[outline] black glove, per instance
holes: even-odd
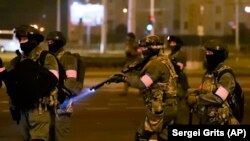
[[[117,83],[122,82],[126,82],[126,77],[122,74],[115,74],[111,76],[109,80],[110,83],[114,82]]]

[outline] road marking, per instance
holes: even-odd
[[[90,110],[95,111],[108,110],[110,109],[106,107],[87,107],[84,109],[88,110],[92,111]]]

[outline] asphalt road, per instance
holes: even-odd
[[[103,87],[99,89],[94,93],[90,94],[76,102],[75,105],[74,114],[72,118],[72,126],[70,135],[67,137],[65,141],[134,141],[134,134],[144,115],[144,111],[143,102],[141,97],[136,89],[130,89],[130,93],[126,96],[119,96],[122,92],[123,84],[110,84]],[[10,114],[8,110],[8,99],[5,93],[5,87],[0,90],[1,99],[0,97],[0,141],[16,141],[20,140],[18,128],[14,121],[11,120]],[[104,80],[109,76],[114,73],[120,72],[117,70],[112,70],[100,69],[96,68],[87,70],[85,82],[84,87],[87,88],[96,84]],[[247,104],[250,102],[250,91],[249,87],[250,83],[249,78],[244,76],[238,76],[238,80],[242,86],[245,93],[246,102],[245,103],[246,112],[244,117],[243,124],[250,124],[250,105]],[[192,88],[198,87],[201,80],[201,76],[190,76],[189,79]]]

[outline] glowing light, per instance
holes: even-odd
[[[38,29],[38,25],[34,24],[29,25],[33,27],[37,29]]]
[[[250,13],[250,6],[245,6],[244,10],[245,10],[246,13]]]
[[[89,4],[91,3],[85,4],[80,4],[76,2],[74,2],[70,7],[70,15],[72,24],[77,25],[79,24],[80,19],[82,19],[83,24],[89,26],[94,26],[101,25],[103,22],[104,12],[104,6],[99,4]]]
[[[60,106],[62,109],[65,109],[69,103],[73,103],[78,101],[91,94],[96,91],[94,90],[93,92],[93,89],[91,90],[88,88],[83,90],[76,96],[71,98],[64,101]]]
[[[44,32],[45,30],[45,28],[44,27],[40,27],[39,31],[40,29],[40,32]]]
[[[153,29],[153,25],[152,24],[148,24],[146,28],[149,32],[150,31]]]
[[[127,8],[123,8],[123,13],[127,13],[128,9],[127,11]]]

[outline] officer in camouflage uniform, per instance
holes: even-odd
[[[146,113],[145,119],[143,120],[136,133],[136,141],[149,140],[152,135],[156,134],[158,141],[166,141],[168,138],[168,125],[173,124],[175,120],[177,111],[177,83],[176,85],[177,77],[174,68],[169,58],[165,56],[158,54],[163,47],[163,43],[159,37],[155,35],[145,37],[145,38],[139,41],[139,47],[143,50],[142,53],[145,58],[149,58],[148,61],[142,68],[139,75],[133,75],[124,76],[120,74],[114,76],[121,78],[116,80],[119,82],[123,81],[130,84],[131,86],[136,87],[143,90],[143,96],[146,108],[147,108]]]
[[[168,47],[171,51],[169,55],[169,56],[173,63],[177,68],[175,69],[177,74],[182,76],[180,78],[179,76],[179,81],[178,85],[179,84],[181,88],[180,92],[181,90],[180,96],[178,93],[179,97],[180,98],[184,98],[186,96],[189,85],[186,74],[185,75],[185,70],[187,59],[185,54],[181,49],[183,45],[183,42],[179,37],[175,36],[168,36],[167,39],[168,43]]]
[[[58,104],[56,98],[57,88],[56,90],[56,86],[52,92],[46,97],[42,97],[33,109],[21,109],[21,116],[20,123],[21,133],[23,141],[47,141],[49,137],[49,132],[51,121],[53,120],[51,114],[55,111],[54,107]],[[19,41],[22,52],[23,53],[11,60],[9,66],[6,67],[6,72],[10,72],[11,70],[15,69],[16,64],[23,61],[27,58],[31,59],[35,61],[39,58],[40,55],[43,50],[38,44],[43,41],[44,37],[40,34],[38,30],[28,25],[22,25],[15,29],[16,36]],[[43,66],[50,71],[58,78],[58,65],[56,59],[52,54],[48,54],[45,59]],[[20,60],[18,59],[20,56]],[[11,107],[14,105],[10,105]]]
[[[183,42],[179,37],[175,36],[168,36],[167,39],[167,46],[170,50],[170,52],[169,56],[175,68],[176,72],[178,76],[178,84],[177,82],[178,90],[178,94],[177,92],[178,100],[178,113],[177,117],[176,124],[187,124],[188,122],[188,106],[187,106],[185,97],[186,97],[188,91],[189,85],[187,77],[185,73],[186,61],[187,61],[186,54],[181,50],[183,45]]]
[[[50,52],[54,54],[58,58],[64,69],[66,73],[66,79],[64,80],[64,84],[67,89],[71,91],[74,95],[79,93],[82,90],[83,86],[83,82],[81,82],[77,81],[77,58],[74,56],[69,52],[64,49],[65,43],[66,45],[66,40],[64,36],[61,32],[57,31],[53,31],[49,33],[48,34],[46,38],[48,44],[48,48]],[[73,109],[72,104],[70,101],[69,104],[64,108],[60,107],[62,108],[57,109],[57,117],[55,121],[55,140],[58,141],[62,141],[65,136],[69,134],[70,126],[70,119],[72,115]],[[60,91],[59,94],[57,95],[60,95]]]
[[[199,89],[195,90],[193,93],[188,96],[187,101],[189,106],[196,111],[198,116],[199,122],[198,124],[227,125],[225,124],[238,124],[238,121],[233,117],[232,112],[227,101],[226,100],[229,95],[233,92],[235,85],[234,76],[228,72],[222,73],[219,79],[217,73],[229,68],[231,67],[224,65],[224,61],[228,56],[228,51],[226,46],[221,40],[213,39],[208,41],[204,44],[205,50],[206,61],[207,65],[206,68],[207,70],[203,77],[202,82]]]
[[[124,68],[126,68],[131,64],[138,58],[139,60],[140,54],[137,50],[138,49],[138,45],[136,43],[136,37],[134,33],[130,32],[128,33],[127,34],[126,39],[125,54],[126,60],[125,60],[126,62]],[[129,84],[128,83],[124,83],[124,90],[122,94],[122,96],[126,96],[128,92],[129,88]],[[130,71],[129,73],[135,73]]]

